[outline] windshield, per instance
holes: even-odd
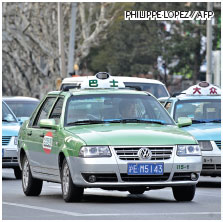
[[[157,98],[163,97],[167,97],[169,96],[167,91],[165,87],[164,86],[160,84],[146,83],[142,83],[128,82],[124,82],[125,86],[127,87],[136,86],[134,87],[139,87],[142,91],[146,91],[151,93],[152,94]]]
[[[221,120],[221,101],[220,99],[208,100],[201,99],[203,100],[196,100],[178,101],[176,104],[174,113],[174,117],[175,121],[177,121],[179,117],[187,117],[191,118],[193,123],[212,122],[220,122]]]
[[[121,94],[97,94],[95,95],[90,95],[74,96],[70,97],[67,103],[66,109],[65,120],[65,126],[80,124],[93,124],[107,122],[120,122],[124,123],[133,122],[142,122],[164,124],[175,124],[171,118],[167,113],[165,109],[160,105],[158,101],[151,96],[147,95]]]
[[[33,112],[39,103],[38,101],[34,102],[36,101],[28,102],[30,101],[6,101],[7,104],[12,110],[17,117],[30,117]]]
[[[12,123],[13,122],[17,122],[17,121],[12,113],[4,103],[2,101],[2,121],[4,122],[8,122]]]

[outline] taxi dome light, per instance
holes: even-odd
[[[203,81],[198,84],[199,86],[204,88],[210,86],[210,84],[208,83],[209,82]]]
[[[125,86],[123,82],[110,75],[109,73],[105,72],[100,72],[95,75],[96,76],[91,76],[84,81],[83,82],[81,85],[81,89],[116,89],[125,88]]]
[[[182,91],[181,95],[182,94],[190,95],[201,96],[216,96],[221,95],[221,89],[217,86],[209,83],[205,81],[204,81],[202,82],[201,82],[196,85],[194,85],[190,87],[186,90]]]
[[[110,74],[106,72],[99,72],[95,75],[96,77],[96,78],[104,80],[102,79],[108,79],[110,76]]]

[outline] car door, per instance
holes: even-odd
[[[45,166],[45,162],[43,158],[46,152],[47,151],[43,149],[43,139],[46,133],[46,129],[40,128],[39,125],[41,119],[45,119],[48,118],[50,112],[52,108],[52,107],[56,100],[56,96],[54,97],[48,97],[45,99],[36,115],[32,118],[31,118],[29,126],[26,132],[27,134],[27,141],[26,141],[28,149],[28,155],[31,168],[34,173],[43,173],[43,169]]]
[[[45,135],[43,139],[43,150],[45,145],[47,146],[51,146],[49,152],[49,148],[42,156],[42,165],[45,167],[42,169],[44,174],[49,174],[58,178],[60,174],[59,173],[58,157],[60,152],[59,148],[61,143],[61,137],[60,132],[59,130],[45,129]],[[64,99],[63,97],[59,97],[56,102],[49,116],[49,119],[54,119],[57,125],[58,124],[59,126],[62,117],[61,117],[63,106]]]

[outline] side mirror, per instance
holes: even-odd
[[[192,120],[190,118],[186,117],[179,117],[178,120],[178,124],[177,122],[178,127],[190,126],[192,124]]]
[[[56,123],[54,119],[43,119],[41,120],[40,121],[40,128],[45,128],[56,129],[54,130],[58,129],[58,125],[56,125]]]

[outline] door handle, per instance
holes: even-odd
[[[32,135],[32,131],[30,131],[26,133],[28,134],[26,135],[31,136]]]
[[[43,138],[45,135],[43,134],[45,133],[38,135]]]

